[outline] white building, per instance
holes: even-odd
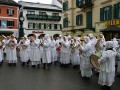
[[[62,25],[61,27],[62,23],[62,8],[58,6],[55,4],[44,4],[38,3],[28,2],[21,1],[17,2],[21,5],[22,5],[23,9],[22,12],[23,10],[23,16],[25,19],[23,22],[24,34],[27,35],[32,34],[36,34],[38,36],[41,34],[49,34],[51,36],[56,34],[60,34],[62,33],[61,31]]]

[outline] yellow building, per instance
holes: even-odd
[[[89,33],[94,33],[96,35],[100,33],[101,30],[105,36],[108,40],[114,37],[119,37],[120,39],[120,30],[118,31],[111,30],[106,31],[105,27],[106,28],[111,27],[110,29],[116,28],[117,25],[119,27],[116,29],[119,29],[120,23],[120,0],[62,0],[63,10],[63,26],[62,31],[64,36],[65,34],[76,35],[87,35]],[[115,27],[112,26],[114,25]],[[103,30],[104,28],[105,30]],[[105,33],[107,32],[107,34]]]

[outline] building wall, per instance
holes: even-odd
[[[53,24],[62,24],[62,17],[60,21],[56,21],[44,20],[28,20],[26,16],[27,15],[27,11],[35,11],[35,14],[39,14],[39,12],[46,12],[47,15],[52,15],[52,13],[59,13],[59,16],[63,17],[62,16],[62,11],[61,13],[59,12],[46,11],[40,10],[35,10],[27,9],[23,9],[23,16],[25,19],[24,23],[23,21],[23,26],[25,35],[26,35],[30,34],[34,32],[39,32],[37,33],[33,33],[38,35],[42,34],[42,33],[51,35],[51,36],[55,34],[62,34],[61,29],[56,29],[58,30],[52,29],[30,29],[28,28],[28,24],[29,22],[36,23],[40,23]]]
[[[2,5],[0,5],[0,20],[1,24],[0,29],[2,31],[13,31],[15,36],[18,37],[18,12],[19,8],[14,6]],[[8,15],[7,13],[7,9],[11,9],[14,10],[14,14],[12,15]],[[12,26],[7,26],[7,20],[8,21],[14,21],[14,25]],[[4,28],[2,27],[2,23],[3,21],[6,22],[6,24]]]
[[[69,5],[68,3],[68,9],[67,11],[63,11],[63,19],[65,18],[64,14],[68,14],[68,16],[70,23],[69,22],[68,27],[64,28],[63,26],[62,31],[64,36],[66,33],[73,35],[87,35],[89,33],[94,33],[96,35],[98,35],[100,32],[100,30],[106,28],[105,23],[107,22],[105,21],[100,21],[100,8],[102,8],[110,5],[114,6],[114,4],[120,2],[120,0],[92,0],[93,5],[92,8],[93,9],[87,8],[86,9],[82,11],[81,9],[76,6],[76,0],[62,0],[62,4],[63,3],[66,1],[68,1]],[[86,22],[87,24],[86,19],[86,13],[90,11],[92,11],[92,28],[95,28],[95,32],[93,30],[89,29],[86,28]],[[83,21],[82,25],[77,26],[76,23],[76,15],[79,15],[77,14],[82,14],[83,16],[83,20],[81,21]],[[81,31],[82,28],[84,31]],[[74,17],[74,19],[71,18]],[[71,31],[74,30],[74,32]],[[114,12],[113,8],[112,9]],[[111,14],[113,14],[112,12]],[[114,20],[113,18],[112,20]],[[73,27],[70,27],[71,26]]]

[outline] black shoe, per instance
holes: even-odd
[[[22,62],[21,66],[25,66],[25,62]]]
[[[33,68],[35,68],[35,65],[30,66]]]
[[[43,63],[43,68],[46,68],[46,63]]]
[[[13,63],[13,66],[16,66],[16,63]]]
[[[12,63],[9,63],[8,66],[12,66]]]
[[[39,65],[38,63],[37,68],[40,68],[40,64]]]

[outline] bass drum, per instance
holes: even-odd
[[[100,51],[90,56],[90,61],[93,67],[98,70],[100,69],[100,63],[99,65],[98,61],[100,58],[102,54],[102,52]]]

